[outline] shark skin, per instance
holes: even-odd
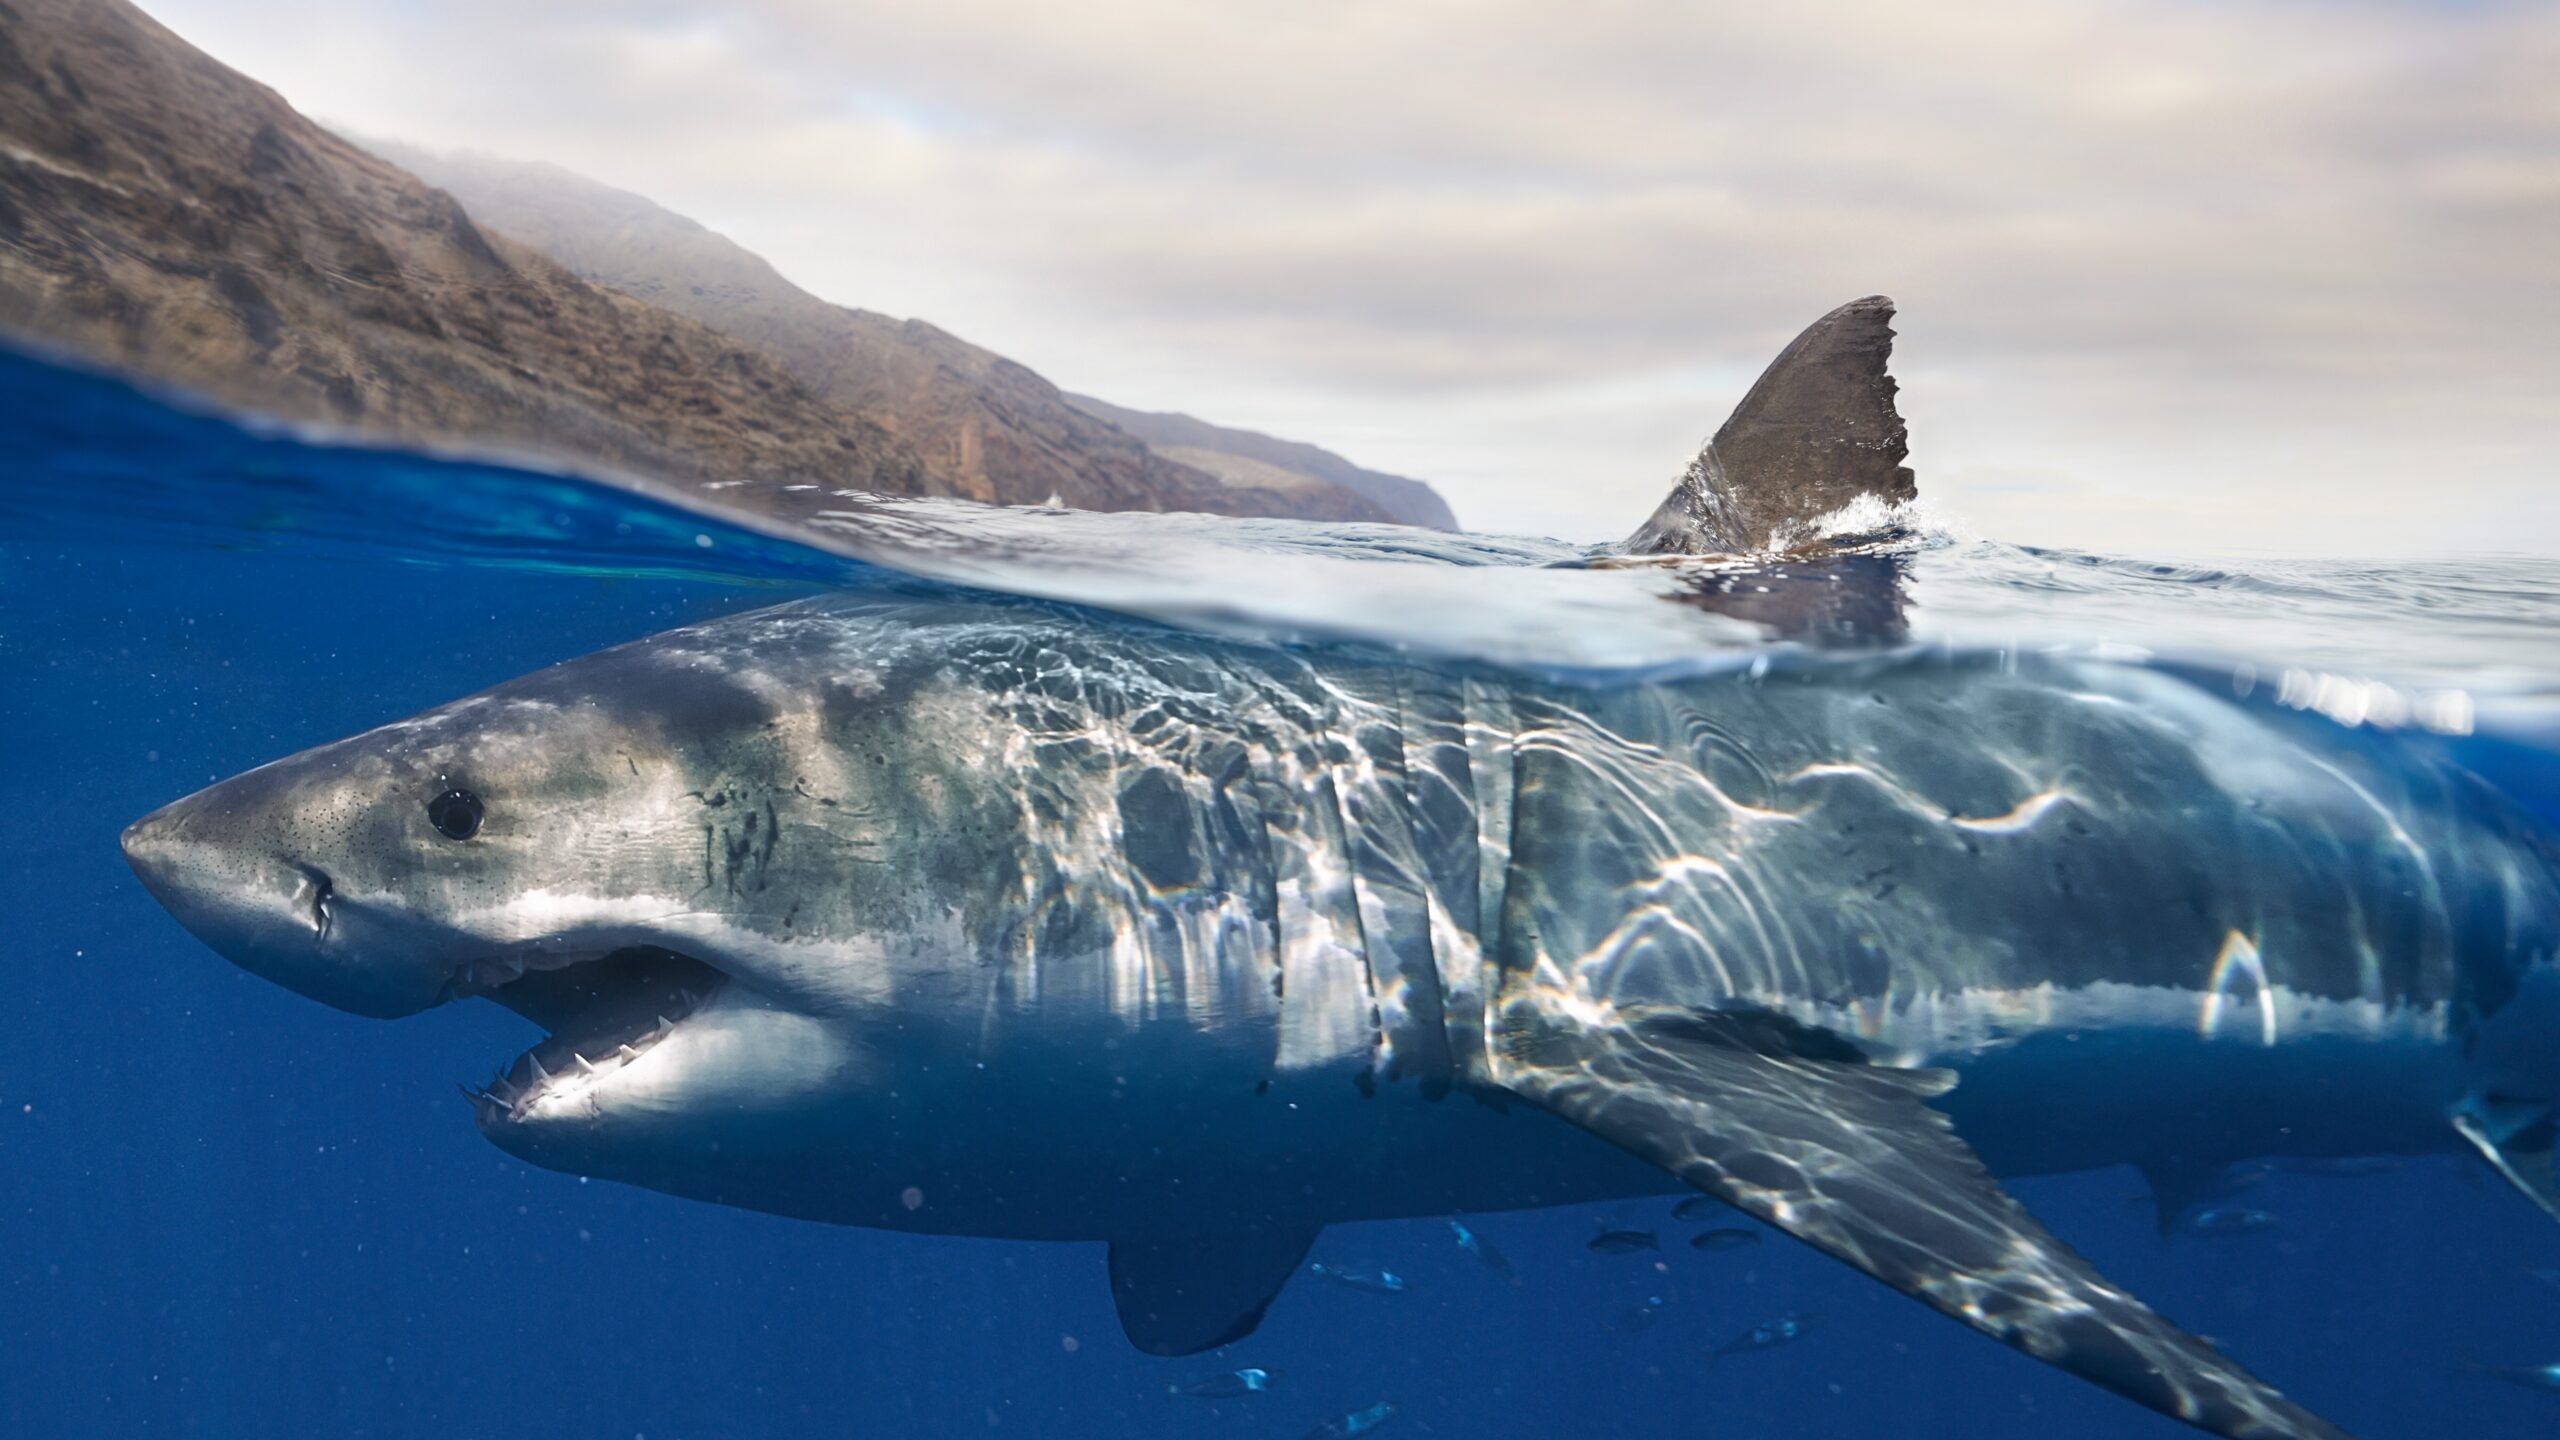
[[[1323,1225],[1703,1190],[2004,1342],[2214,1434],[2341,1434],[2093,1272],[1992,1178],[2129,1163],[2156,1174],[2255,1156],[2407,1154],[2473,1144],[2546,1204],[2560,1041],[2560,854],[2532,817],[2432,750],[2220,693],[2168,670],[2015,653],[1779,651],[1678,682],[1596,690],[1382,654],[1210,638],[1028,600],[834,595],[730,617],[599,652],[225,781],[135,822],[123,842],[139,878],[180,923],[232,962],[326,1004],[385,1019],[485,996],[549,1032],[469,1100],[484,1135],[531,1164],[809,1220],[931,1233],[1106,1242],[1123,1328],[1147,1351],[1185,1354],[1248,1334]]]
[[[2329,1434],[2089,1273],[1986,1176],[2215,1155],[2402,1153],[2454,1147],[2465,1097],[2548,1102],[2548,1073],[2472,1074],[2517,1019],[2553,1047],[2538,988],[2560,941],[2553,857],[2526,820],[2461,771],[2321,740],[2311,721],[2250,711],[2165,673],[2089,662],[1900,651],[1598,694],[1189,636],[1029,603],[823,598],[709,623],[585,658],[220,784],[135,824],[125,845],[152,893],[225,957],[320,1000],[387,1017],[482,993],[553,1030],[472,1103],[487,1136],[532,1164],[816,1220],[926,1232],[1109,1241],[1125,1316],[1150,1349],[1198,1349],[1241,1334],[1326,1223],[1608,1199],[1695,1184],[1995,1334],[2223,1434]],[[438,799],[477,797],[467,838],[438,828]]]

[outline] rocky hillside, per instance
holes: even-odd
[[[1364,496],[1398,523],[1447,530],[1459,528],[1445,501],[1425,482],[1362,468],[1329,450],[1252,431],[1218,426],[1186,414],[1134,411],[1088,396],[1068,394],[1069,403],[1136,436],[1158,452],[1226,474],[1228,468],[1278,471],[1336,485]],[[1224,465],[1203,459],[1212,455],[1226,457]]]
[[[720,480],[722,503],[787,511],[786,486],[808,485],[1117,510],[1184,510],[1371,521],[1388,512],[1352,488],[1279,475],[1222,477],[1172,459],[1071,404],[1032,371],[926,325],[830,306],[792,287],[755,256],[660,208],[555,170],[524,170],[526,185],[485,187],[506,218],[490,226],[476,204],[306,120],[273,92],[202,54],[123,0],[0,0],[0,333],[273,415],[343,426],[364,436],[549,462],[679,491]]]
[[[372,436],[532,456],[684,487],[717,477],[747,481],[727,496],[753,505],[757,491],[795,481],[928,494],[932,475],[905,441],[804,384],[767,355],[684,318],[582,279],[532,249],[481,228],[452,196],[313,125],[271,91],[204,56],[122,0],[0,0],[0,330],[247,408],[350,427]]]
[[[1029,368],[927,324],[831,304],[793,285],[761,258],[715,232],[644,198],[545,164],[446,154],[378,141],[374,147],[458,196],[476,216],[546,252],[594,282],[668,308],[770,352],[819,393],[884,425],[912,447],[941,491],[1001,503],[1058,502],[1087,509],[1178,509],[1339,520],[1396,519],[1396,509],[1364,488],[1283,464],[1277,469],[1198,465],[1145,442],[1070,398]]]

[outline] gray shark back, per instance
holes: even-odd
[[[2399,746],[2237,705],[2166,671],[2024,655],[1911,651],[1860,659],[1789,658],[1721,679],[1524,701],[1504,963],[1567,965],[1630,1003],[1784,1008],[1797,1020],[1859,1034],[1882,1056],[1928,1064],[2000,1038],[1949,1007],[1950,996],[2042,997],[2050,1015],[2021,1011],[2015,1026],[2068,1022],[2060,1010],[2078,993],[2121,1025],[2157,1005],[2155,1023],[2281,1039],[2301,1028],[2451,1027],[2462,1010],[2493,1008],[2499,974],[2464,957],[2529,953],[2555,944],[2549,882],[2533,874],[2537,827],[2466,773]]]

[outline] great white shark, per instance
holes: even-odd
[[[811,1220],[931,1233],[1108,1242],[1110,1283],[1128,1336],[1151,1353],[1186,1353],[1243,1337],[1327,1224],[1705,1190],[1991,1336],[2207,1431],[2243,1437],[2340,1434],[2101,1277],[1992,1178],[2133,1163],[2168,1195],[2243,1157],[2478,1150],[2548,1209],[2560,1067],[2560,848],[2530,815],[2432,748],[2261,703],[2172,670],[2056,655],[1889,648],[1847,655],[1780,648],[1709,674],[1605,689],[1368,651],[1209,637],[1026,599],[831,595],[692,626],[585,657],[217,784],[134,823],[122,843],[145,886],[224,957],[318,1001],[380,1018],[486,996],[549,1032],[469,1100],[483,1133],[528,1163]],[[1787,349],[1625,552],[1694,555],[1786,545],[1849,498],[1911,493],[1888,358],[1891,306],[1878,297],[1837,310]]]

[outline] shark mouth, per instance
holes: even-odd
[[[501,1068],[485,1087],[462,1086],[482,1126],[523,1117],[536,1100],[555,1090],[601,1077],[640,1059],[729,982],[724,972],[690,956],[657,947],[629,947],[562,966],[532,969],[510,962],[476,964],[457,977],[456,994],[489,997],[550,1032],[548,1037]]]

